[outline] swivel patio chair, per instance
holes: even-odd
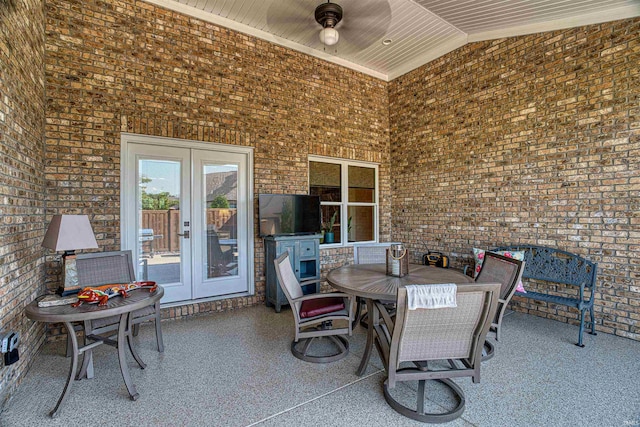
[[[398,413],[415,420],[428,423],[443,423],[457,418],[464,412],[465,398],[462,388],[450,378],[470,376],[475,384],[480,381],[480,373],[482,346],[497,308],[497,302],[500,284],[466,284],[456,285],[456,307],[409,309],[408,292],[406,288],[399,288],[395,324],[391,326],[389,317],[374,328],[376,345],[388,375],[383,386],[385,400]],[[425,389],[427,380],[435,380],[444,385],[453,396],[452,410],[425,412]],[[394,391],[398,384],[406,381],[418,381],[415,406],[401,398],[407,394]],[[412,395],[416,389],[413,385],[405,389]],[[435,285],[416,285],[417,290]],[[379,310],[385,309],[377,302]],[[447,405],[438,403],[437,408]]]
[[[343,335],[352,335],[352,325],[354,300],[353,296],[338,292],[318,294],[303,295],[302,286],[317,281],[313,280],[298,282],[292,267],[288,252],[284,253],[274,260],[277,277],[281,287],[291,307],[295,324],[295,337],[291,345],[292,354],[302,360],[314,363],[326,363],[338,360],[347,356],[349,348],[349,342]],[[321,350],[325,350],[322,354],[314,354],[310,352],[314,343],[321,343],[320,338],[325,342],[325,346],[317,345]],[[333,353],[326,354],[326,343],[332,346],[337,350]],[[340,327],[334,328],[334,322],[340,322],[344,324]]]
[[[358,245],[354,245],[354,264],[377,264],[386,262],[386,251],[391,245],[400,243],[394,242],[389,242],[387,243],[371,243]],[[353,328],[359,322],[362,326],[366,328],[368,327],[367,314],[363,309],[366,305],[366,301],[358,296],[356,302],[356,311],[354,319]],[[395,301],[385,301],[386,308],[392,311]]]
[[[500,341],[502,320],[508,304],[515,292],[517,285],[521,280],[525,265],[525,262],[490,252],[486,252],[482,268],[476,279],[476,283],[499,282],[501,285],[500,295],[498,301],[498,308],[496,314],[491,323],[490,331],[495,333],[496,341]],[[494,356],[495,350],[494,344],[487,340],[484,345],[484,351],[483,360],[488,360]]]
[[[130,283],[136,281],[131,250],[80,254],[76,257],[76,263],[79,284],[84,287],[112,284]],[[164,349],[160,318],[160,301],[156,304],[133,312],[132,316],[133,336],[138,334],[140,324],[150,320],[154,321],[157,347],[159,352],[163,353]],[[85,335],[96,334],[101,334],[105,332],[117,331],[119,322],[119,316],[112,316],[102,319],[98,319],[91,321],[85,321],[83,325],[77,327],[78,331],[84,329]],[[67,346],[67,355],[69,355],[71,344],[68,337]],[[89,364],[88,378],[92,378],[91,365]]]

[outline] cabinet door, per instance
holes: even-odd
[[[296,244],[294,241],[289,242],[279,242],[278,256],[288,251],[289,255],[289,260],[298,280],[300,280],[299,271],[297,264],[298,260],[297,261]]]

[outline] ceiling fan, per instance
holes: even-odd
[[[344,9],[336,3],[332,3],[329,2],[320,4],[315,10],[315,20],[323,27],[319,34],[319,38],[322,43],[329,46],[336,44],[339,40],[339,32],[334,28],[342,19]]]
[[[391,10],[388,0],[341,0],[329,1],[318,4],[318,0],[274,0],[267,11],[267,23],[272,34],[314,48],[322,48],[335,45],[343,53],[354,53],[365,49],[375,43],[379,43],[385,35],[391,21]]]

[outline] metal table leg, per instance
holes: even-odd
[[[125,347],[125,341],[130,331],[127,330],[130,323],[130,319],[131,313],[123,313],[120,318],[117,342],[118,354],[121,372],[126,386],[128,390],[131,400],[137,400],[139,396],[130,376],[126,360]]]
[[[146,368],[146,364],[142,360],[139,355],[136,351],[134,346],[132,342],[133,337],[133,333],[132,320],[133,315],[129,313],[127,324],[127,343],[130,351],[132,355],[142,370]]]
[[[367,310],[369,314],[369,318],[370,324],[367,330],[367,340],[365,348],[360,365],[359,366],[356,373],[358,376],[362,376],[366,369],[369,362],[374,342],[374,327],[379,324],[379,315],[377,309],[375,305],[371,299],[366,299],[367,306]]]
[[[94,377],[93,370],[93,361],[92,352],[93,351],[89,350],[83,353],[83,361],[80,370],[77,375],[76,380],[80,380],[84,378],[88,379],[92,379]]]
[[[83,360],[80,371],[77,375],[76,380],[79,380],[84,378],[91,379],[94,377],[93,361],[93,357],[91,347],[83,352]],[[84,321],[84,342],[85,348],[91,344],[91,339],[88,337],[91,333],[91,321]]]
[[[52,417],[56,416],[60,407],[68,396],[73,381],[75,377],[78,363],[79,350],[78,346],[78,342],[73,326],[70,322],[64,322],[65,327],[70,338],[71,338],[72,348],[72,359],[70,368],[66,383],[62,394],[53,410],[48,414]]]

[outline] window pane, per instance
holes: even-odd
[[[375,235],[374,230],[375,219],[374,212],[374,206],[348,206],[348,218],[349,218],[347,226],[348,232],[348,242],[369,241],[374,240]]]
[[[340,206],[333,206],[321,205],[322,215],[322,227],[324,244],[340,243],[341,241]]]
[[[309,161],[310,171],[310,195],[315,195],[320,196],[321,201],[340,202],[341,200],[341,192],[340,188],[341,182],[341,168],[340,164],[337,164]]]
[[[349,198],[349,202],[375,203],[375,169],[371,168],[354,166],[348,166]]]

